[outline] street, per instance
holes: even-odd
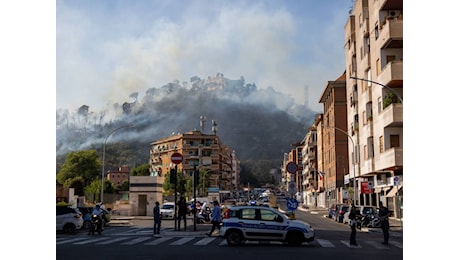
[[[228,246],[225,240],[217,236],[209,237],[205,234],[212,228],[209,224],[197,224],[195,231],[192,220],[188,221],[187,231],[175,231],[173,220],[163,220],[161,235],[152,236],[152,218],[130,218],[124,222],[120,221],[106,227],[102,235],[89,236],[85,230],[80,230],[75,235],[57,234],[56,239],[56,251],[57,259],[98,259],[102,258],[119,259],[168,259],[180,257],[211,257],[216,256],[220,259],[284,259],[292,257],[320,257],[324,259],[336,258],[349,259],[367,259],[371,256],[375,259],[403,259],[403,253],[402,232],[391,232],[389,246],[382,245],[383,236],[380,230],[372,230],[358,231],[357,237],[358,247],[352,247],[348,245],[350,230],[348,225],[335,222],[325,216],[325,210],[320,211],[310,210],[306,211],[296,210],[296,218],[308,222],[314,227],[316,233],[315,242],[305,243],[297,247],[293,247],[281,242],[273,242],[251,241],[237,247]]]

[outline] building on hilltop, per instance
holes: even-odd
[[[176,165],[171,160],[172,153],[178,153],[182,154],[183,159],[182,163],[177,164],[177,172],[181,172],[187,176],[191,176],[195,167],[199,169],[204,169],[210,174],[208,191],[218,191],[227,195],[236,192],[239,182],[239,162],[234,151],[222,143],[216,134],[204,134],[200,131],[195,130],[189,132],[176,134],[153,142],[150,146],[150,164],[152,175],[164,178],[165,174],[170,172]]]

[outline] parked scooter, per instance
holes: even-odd
[[[203,206],[200,211],[196,214],[197,219],[197,223],[202,224],[206,223],[210,223],[211,219],[211,215],[212,213],[209,207]]]
[[[368,214],[361,216],[359,219],[358,217],[357,228],[360,229],[363,227],[377,228],[381,227],[381,222],[379,218],[379,217],[374,214]]]
[[[94,235],[96,231],[99,235],[102,233],[102,224],[101,217],[95,214],[92,214],[91,217],[91,223],[88,235]]]

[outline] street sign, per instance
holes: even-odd
[[[171,157],[171,161],[175,164],[177,164],[182,163],[183,159],[183,158],[182,154],[175,152],[177,153],[173,153]]]
[[[296,183],[295,181],[291,181],[290,183],[289,181],[288,187],[288,191],[291,196],[295,196],[294,195],[296,192]]]
[[[296,210],[298,206],[298,201],[294,198],[290,198],[292,199],[287,200],[287,208],[290,210]]]
[[[399,186],[399,177],[398,176],[394,176],[393,178],[394,184],[395,186]]]
[[[294,162],[290,162],[286,165],[286,169],[290,174],[291,172],[291,174],[296,172],[297,170],[297,166]]]

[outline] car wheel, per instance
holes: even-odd
[[[83,224],[83,229],[87,229],[91,228],[91,222],[87,220],[87,222],[86,220]]]
[[[233,231],[229,231],[231,232],[227,235],[227,244],[231,245],[232,246],[240,245],[242,243],[243,239],[241,232],[234,230]]]
[[[74,233],[76,229],[75,225],[69,223],[65,225],[63,229],[64,233]]]
[[[301,245],[302,241],[302,234],[298,232],[291,232],[287,234],[287,238],[286,238],[288,245],[293,246],[297,246]]]

